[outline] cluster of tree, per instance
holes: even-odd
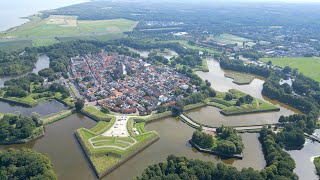
[[[24,90],[20,87],[16,86],[12,86],[5,88],[6,92],[4,95],[6,97],[16,97],[20,98],[28,96],[28,92]]]
[[[40,125],[38,121],[31,118],[19,115],[20,116],[10,115],[5,115],[0,121],[0,142],[5,143],[9,143],[25,139],[30,137],[37,126]]]
[[[52,71],[54,70],[50,68],[46,68],[41,70],[37,73],[41,76],[48,79],[49,82],[53,81],[59,77],[55,72],[56,71]],[[61,71],[63,76],[67,78],[68,78],[68,76],[66,72],[65,71]]]
[[[79,111],[83,108],[85,104],[85,100],[83,99],[77,99],[75,103],[75,107],[77,111]]]
[[[247,94],[247,95],[241,97],[237,100],[236,105],[237,106],[241,106],[243,104],[252,104],[252,103],[254,99],[251,95]]]
[[[159,55],[155,52],[151,52],[148,56],[147,60],[148,62],[157,63],[159,62],[163,64],[168,65],[169,61],[168,59],[163,56]]]
[[[225,58],[227,57],[222,56],[217,58],[220,60],[220,66],[224,69],[236,71],[241,72],[255,74],[264,77],[269,77],[271,70],[270,70],[266,68],[250,65],[244,65],[242,61],[236,60],[229,60]]]
[[[200,56],[195,54],[190,54],[186,55],[181,55],[172,59],[172,61],[174,61],[176,63],[188,66],[192,68],[199,66],[203,65],[202,64],[202,60]]]
[[[26,76],[15,79],[12,79],[5,82],[4,85],[7,87],[18,87],[28,92],[30,92],[30,85],[32,82],[36,85],[43,83],[44,80],[43,77],[40,76],[36,74],[32,73],[31,73]]]
[[[199,146],[200,148],[207,149],[211,149],[213,147],[214,139],[213,141],[213,136],[204,132],[198,130],[194,132],[192,136],[192,142]]]
[[[20,52],[6,52],[0,51],[0,76],[7,75],[18,75],[31,71],[35,66],[36,61],[37,63],[37,57],[38,57],[37,53],[26,51],[22,53]]]
[[[281,77],[278,76],[273,73],[266,81],[263,86],[262,94],[272,99],[275,99],[279,101],[287,104],[298,109],[309,116],[313,118],[317,118],[319,114],[319,105],[312,96],[303,95],[295,95],[287,91],[288,86],[279,84]]]
[[[4,152],[0,152],[0,179],[6,180],[13,179],[23,179],[27,180],[28,179],[39,179],[56,180],[57,178],[56,174],[54,173],[52,164],[50,160],[46,155],[38,153],[28,149],[17,150],[13,149],[9,149],[9,150]]]
[[[222,126],[223,127],[217,128],[216,132],[217,144],[216,150],[225,154],[238,154],[242,153],[244,147],[241,136],[237,134],[236,130],[230,127],[226,127]]]
[[[157,164],[151,165],[145,169],[141,176],[136,178],[138,180],[152,180],[150,179],[159,180],[205,180],[212,180],[216,179],[223,180],[261,180],[266,179],[265,172],[261,171],[261,172],[255,170],[251,168],[245,168],[240,171],[236,168],[231,166],[228,166],[222,163],[215,164],[211,162],[206,162],[199,160],[191,160],[184,157],[177,157],[173,155],[169,155],[166,162],[162,162]]]
[[[243,57],[248,58],[249,58],[256,61],[259,60],[260,57],[261,59],[262,55],[256,51],[251,51],[245,50],[247,51],[242,51],[241,54]]]
[[[293,148],[297,148],[302,147],[305,142],[304,133],[304,132],[309,133],[313,133],[315,128],[316,128],[316,122],[310,117],[306,115],[296,114],[285,117],[283,116],[282,115],[279,119],[279,123],[284,126],[284,130],[279,133],[277,133],[277,143],[281,145],[291,149]]]
[[[64,94],[69,95],[69,91],[68,88],[63,85],[56,83],[52,83],[54,84],[50,85],[49,90],[52,92],[61,92],[59,93]]]
[[[288,153],[283,150],[282,150],[281,146],[276,143],[276,134],[271,131],[273,130],[268,129],[265,127],[261,130],[259,140],[262,146],[267,166],[265,169],[266,179],[298,179],[297,175],[292,172],[295,168],[295,163],[294,161]]]

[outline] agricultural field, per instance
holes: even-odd
[[[138,22],[123,19],[103,20],[78,20],[76,16],[65,16],[53,15],[48,18],[42,19],[36,16],[32,17],[30,22],[24,24],[24,25],[11,29],[0,34],[0,41],[16,41],[26,41],[31,40],[33,46],[44,46],[53,44],[59,42],[58,39],[71,38],[71,40],[76,39],[81,39],[81,37],[89,38],[87,37],[93,38],[97,36],[101,41],[100,37],[104,37],[101,39],[112,39],[122,37],[124,32],[132,31]]]
[[[243,44],[243,42],[247,42],[246,44],[250,46],[254,46],[252,45],[256,44],[252,42],[252,40],[241,37],[235,35],[229,34],[223,33],[225,34],[222,34],[218,36],[211,36],[210,39],[219,43],[228,44],[236,44],[237,42],[238,46],[242,46]]]
[[[264,58],[260,59],[260,61],[267,62],[271,61],[273,65],[279,66],[282,67],[289,66],[293,69],[297,68],[298,70],[306,76],[307,76],[319,82],[320,82],[320,70],[319,72],[320,64],[320,58],[315,58],[309,57],[311,58],[303,57],[297,57],[293,58],[289,57],[287,58]]]

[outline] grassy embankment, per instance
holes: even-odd
[[[245,85],[249,84],[253,81],[255,77],[251,75],[247,74],[233,72],[231,73],[225,73],[225,77],[227,77],[233,79],[233,83],[240,85]]]
[[[40,103],[42,103],[48,100],[52,99],[56,99],[67,105],[72,108],[74,107],[74,102],[73,104],[72,99],[70,96],[64,99],[63,100],[62,95],[60,92],[54,93],[54,95],[50,97],[45,97],[44,94],[46,93],[33,93],[33,90],[35,86],[32,82],[30,85],[30,92],[28,96],[20,98],[16,97],[6,97],[4,96],[6,92],[4,90],[1,95],[0,93],[0,99],[1,97],[3,101],[7,101],[13,103],[19,104],[31,107],[35,107],[36,106]],[[42,95],[44,96],[40,98],[38,97]]]
[[[238,115],[252,113],[267,112],[272,111],[276,111],[280,110],[279,108],[273,105],[256,98],[253,98],[253,99],[252,103],[248,104],[241,104],[240,106],[236,106],[236,103],[240,97],[247,95],[244,93],[233,89],[228,92],[232,94],[232,100],[225,100],[226,93],[224,93],[218,92],[216,97],[212,98],[207,104],[211,106],[214,106],[220,109],[221,109],[221,113],[228,116],[229,115]]]
[[[73,110],[65,110],[61,111],[57,113],[52,114],[47,116],[41,117],[40,119],[43,123],[45,125],[50,124],[54,122],[58,121],[65,118],[69,116],[73,113]]]
[[[320,82],[320,71],[318,70],[320,67],[320,58],[316,58],[298,57],[292,58],[288,57],[290,58],[264,58],[260,59],[260,61],[267,62],[271,61],[273,65],[275,65],[281,67],[289,66],[293,69],[297,68],[299,71],[300,72],[306,76],[311,78],[319,82]]]
[[[320,175],[320,157],[316,157],[313,162],[314,162],[314,164],[316,168],[316,172],[319,177]]]
[[[138,123],[134,123],[133,118],[130,118],[127,124],[127,128],[130,135],[130,137],[107,137],[100,135],[109,129],[116,121],[115,116],[108,122],[104,121],[100,121],[96,126],[89,130],[84,128],[79,129],[76,131],[76,135],[81,145],[96,173],[99,178],[109,173],[127,160],[132,156],[139,152],[154,142],[159,139],[159,135],[155,131],[146,132],[144,128],[144,122]],[[140,134],[138,135],[133,132],[133,127],[137,128]],[[91,108],[96,115],[101,114]],[[88,141],[91,139],[92,144]],[[112,147],[104,147],[106,146],[114,146]]]
[[[101,111],[101,110],[94,106],[86,106],[81,110],[81,114],[82,113],[87,116],[95,120],[96,121],[109,121],[114,117],[109,114],[107,114]]]
[[[36,16],[30,17],[30,21],[18,27],[10,29],[0,34],[0,47],[8,50],[12,49],[16,49],[15,45],[21,42],[26,46],[45,46],[53,44],[60,42],[74,40],[82,39],[89,40],[109,40],[114,39],[121,38],[125,36],[123,33],[128,31],[132,31],[138,22],[123,19],[103,20],[79,20],[74,16],[51,16],[46,19],[42,19]],[[19,48],[23,47],[20,43]]]

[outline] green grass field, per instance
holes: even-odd
[[[255,44],[248,39],[234,35],[230,34],[223,33],[225,34],[222,34],[218,36],[213,37],[213,36],[210,38],[217,42],[227,44],[236,44],[237,42],[238,46],[242,46],[243,44],[243,42],[247,42],[247,43],[247,45],[252,46]],[[250,41],[248,42],[246,41]]]
[[[30,46],[30,40],[33,46],[45,46],[53,44],[59,42],[58,39],[62,39],[62,41],[74,40],[79,39],[92,39],[107,40],[124,37],[123,32],[132,31],[138,22],[129,20],[122,19],[104,20],[77,20],[77,17],[69,16],[50,16],[49,18],[43,19],[35,16],[28,22],[21,26],[11,29],[0,34],[0,49],[1,47],[1,41],[6,40],[5,44],[11,43],[11,47],[18,42],[24,42],[24,46]]]
[[[289,66],[294,69],[295,68],[296,68],[302,73],[306,76],[307,76],[319,82],[320,82],[320,70],[319,72],[320,64],[320,58],[312,58],[300,57],[297,57],[293,58],[263,58],[259,60],[265,62],[271,61],[273,64],[274,65],[282,67]]]
[[[231,73],[225,73],[225,77],[227,77],[233,79],[233,83],[240,85],[244,85],[249,84],[253,81],[255,77],[251,75],[240,73],[233,72]]]

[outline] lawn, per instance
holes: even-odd
[[[233,73],[229,72],[231,73],[225,73],[225,77],[227,77],[233,79],[233,83],[240,85],[245,85],[249,84],[253,81],[255,77],[251,75],[241,73],[231,72]]]
[[[320,58],[315,58],[299,57],[296,57],[292,58],[263,58],[259,60],[265,62],[271,61],[273,65],[279,66],[282,67],[289,66],[294,69],[295,68],[296,68],[302,73],[306,76],[307,76],[319,82],[320,82],[320,70],[319,72],[320,66]]]

